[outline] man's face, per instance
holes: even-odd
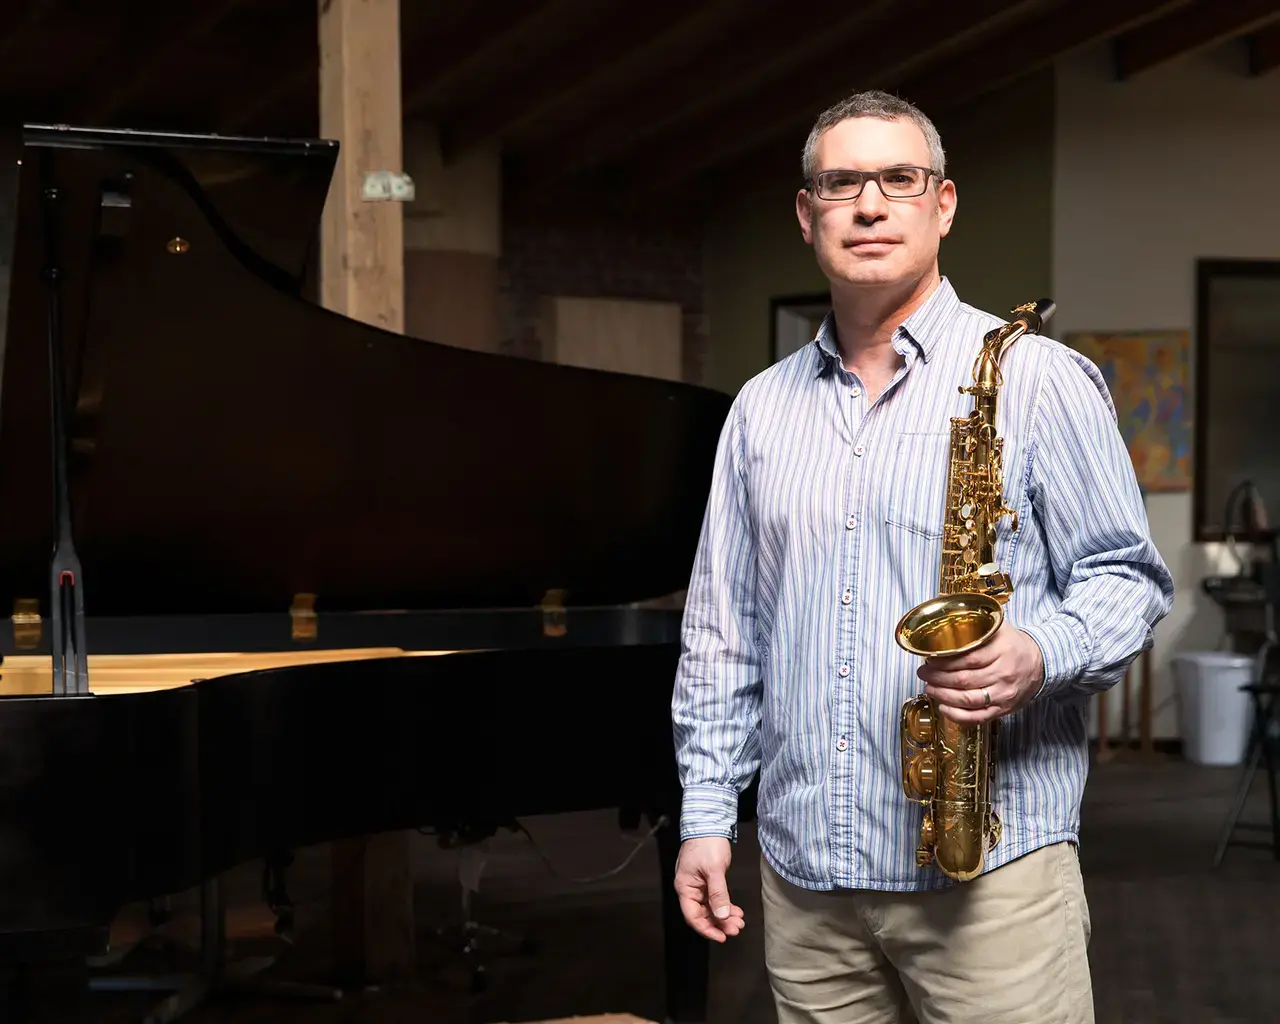
[[[805,242],[813,246],[820,268],[834,286],[882,287],[915,282],[934,269],[941,239],[949,233],[956,202],[954,185],[948,180],[936,189],[937,178],[929,179],[923,195],[907,198],[884,195],[877,181],[867,180],[858,198],[832,201],[819,197],[814,183],[797,195],[797,213]],[[930,153],[923,133],[911,121],[860,117],[841,122],[823,133],[816,147],[815,176],[825,170],[875,171],[898,166],[931,167]]]

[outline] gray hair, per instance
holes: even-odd
[[[928,146],[931,165],[940,178],[945,177],[945,154],[938,131],[931,120],[913,104],[880,90],[871,90],[857,93],[828,108],[819,115],[810,132],[805,144],[802,161],[803,181],[811,184],[815,174],[816,150],[819,139],[824,132],[845,120],[862,117],[871,117],[889,121],[906,120],[915,124],[922,132]]]

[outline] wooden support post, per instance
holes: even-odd
[[[1153,711],[1152,703],[1153,687],[1151,650],[1144,650],[1141,657],[1140,693],[1139,697],[1140,715],[1140,723],[1139,727],[1140,739],[1139,749],[1143,757],[1149,758],[1154,755],[1152,727]]]
[[[1110,761],[1113,755],[1110,746],[1110,718],[1108,712],[1108,692],[1104,690],[1096,694],[1097,714],[1097,762],[1102,763]]]
[[[340,154],[322,222],[320,299],[325,308],[400,334],[404,326],[403,210],[399,201],[362,201],[362,181],[372,171],[402,171],[402,139],[399,0],[319,0],[320,92],[320,135],[340,142]],[[410,833],[402,832],[334,842],[332,860],[332,940],[334,973],[352,983],[378,983],[406,975],[414,964],[414,921]]]
[[[322,220],[322,305],[346,315],[401,334],[404,326],[404,241],[403,208],[399,202],[368,202],[360,198],[366,173],[403,170],[398,0],[320,0],[320,135],[340,142],[341,151]]]

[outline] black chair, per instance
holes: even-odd
[[[1280,801],[1277,794],[1277,765],[1280,760],[1280,717],[1277,713],[1277,697],[1280,693],[1280,683],[1260,680],[1240,687],[1252,697],[1253,719],[1244,764],[1239,783],[1213,859],[1214,868],[1220,866],[1229,845],[1240,842],[1233,837],[1237,828],[1265,828],[1269,826],[1239,821],[1253,784],[1260,763],[1265,764],[1269,788],[1271,845],[1276,860],[1280,861]],[[1269,649],[1260,656],[1264,678],[1270,674],[1264,670],[1269,660]]]

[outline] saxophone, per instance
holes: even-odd
[[[1013,531],[1018,529],[1017,513],[1005,505],[1003,494],[1002,439],[995,431],[1002,356],[1020,336],[1038,333],[1054,311],[1053,300],[1043,299],[1014,308],[1012,320],[986,334],[972,370],[973,383],[959,390],[974,397],[971,414],[951,419],[950,450],[945,499],[939,595],[916,606],[902,617],[895,630],[895,641],[908,652],[929,658],[958,655],[987,643],[1000,627],[1013,585],[996,561],[995,542],[998,522],[1009,514]],[[961,724],[942,716],[931,699],[922,693],[906,701],[901,710],[900,729],[903,786],[908,797],[924,806],[916,864],[922,867],[934,862],[945,875],[960,882],[980,875],[986,855],[999,841],[1002,826],[990,803],[998,719],[975,726]]]

